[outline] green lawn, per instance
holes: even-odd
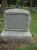
[[[33,11],[35,12],[31,12],[32,19],[31,24],[31,32],[37,33],[37,12]]]
[[[30,30],[32,34],[33,39],[32,40],[32,44],[27,44],[25,47],[21,48],[17,48],[14,50],[37,50],[37,9],[35,9],[29,12],[31,12],[31,19],[32,17],[31,21]],[[2,21],[4,21],[2,15],[0,13],[0,33],[3,29],[4,22]],[[25,44],[24,43],[24,45],[25,45]]]

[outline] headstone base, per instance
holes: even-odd
[[[26,41],[31,42],[32,40],[32,36],[30,32],[28,31],[29,32],[24,32],[12,31],[3,31],[1,34],[1,36],[4,41],[9,41],[7,42],[12,41],[18,41],[19,39],[20,43],[22,41]]]

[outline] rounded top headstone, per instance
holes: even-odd
[[[16,9],[12,9],[6,10],[4,15],[5,17],[5,23],[4,21],[5,25],[5,30],[9,30],[16,31],[14,30],[19,31],[23,31],[27,32],[29,30],[30,18],[30,14],[28,10],[20,9],[14,8]]]
[[[5,11],[6,14],[10,14],[17,13],[24,13],[29,14],[29,11],[27,10],[15,8],[16,9],[9,9]]]

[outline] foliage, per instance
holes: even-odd
[[[7,0],[8,6],[11,4],[13,5],[17,5],[15,4],[17,3],[22,6],[30,6],[30,4],[31,2],[32,1],[32,5],[34,8],[36,6],[37,8],[37,0],[34,0],[29,1],[31,0]]]
[[[16,5],[17,2],[19,4],[17,5],[26,6],[30,6],[30,5],[29,1],[25,0],[7,0],[8,7],[11,3],[12,5]]]
[[[37,0],[32,0],[32,5],[33,7],[37,7]]]
[[[32,6],[30,5],[31,1],[32,1],[32,5],[33,7],[37,7],[37,0],[11,0],[7,0],[8,7],[9,6],[11,5],[9,4],[16,5],[16,2],[20,5],[23,6]],[[2,2],[2,0],[0,0],[0,5]],[[18,2],[19,2],[20,3],[18,3]]]
[[[3,29],[4,23],[3,15],[1,14],[0,14],[0,33]]]

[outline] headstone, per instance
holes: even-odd
[[[31,18],[30,14],[28,10],[18,9],[8,9],[10,10],[6,10],[4,13],[4,29],[1,34],[1,35],[3,39],[3,40],[8,41],[12,40],[11,41],[14,39],[17,39],[22,40],[20,39],[24,40],[27,39],[28,40],[32,39],[32,36],[29,30],[29,26],[30,24]]]

